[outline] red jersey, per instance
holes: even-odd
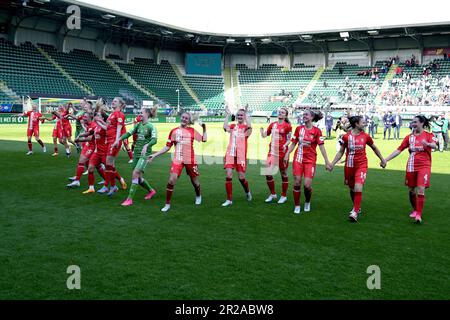
[[[295,152],[294,161],[301,163],[308,164],[316,164],[317,158],[317,154],[316,149],[317,145],[324,145],[324,138],[322,137],[322,133],[320,129],[314,126],[310,129],[308,129],[303,125],[297,127],[291,140],[294,144],[298,142],[298,146]]]
[[[117,130],[118,125],[122,125],[123,128],[125,122],[125,118],[124,114],[120,111],[113,111],[115,112],[111,113],[107,119],[107,125],[108,123],[107,130],[107,139],[109,143],[111,143],[115,142],[116,138]]]
[[[55,124],[54,129],[61,129],[62,127],[60,119],[55,115],[53,114],[51,118],[51,120],[55,120],[55,119],[57,120]]]
[[[107,140],[107,132],[98,125],[96,123],[94,131],[95,145],[96,146],[95,151],[98,155],[106,155],[108,148],[107,150],[108,145]]]
[[[70,113],[68,111],[64,110],[62,111],[61,112],[61,116],[60,120],[61,122],[61,126],[64,128],[69,127],[71,126],[70,121],[70,120],[66,118]]]
[[[230,138],[226,153],[226,156],[237,157],[246,159],[247,151],[247,139],[248,141],[247,131],[250,128],[245,124],[232,124],[228,127],[230,127]]]
[[[97,126],[97,125],[94,120],[93,122],[90,122],[86,129],[86,132],[93,133],[92,139],[89,141],[84,142],[83,148],[95,149],[96,144],[95,143],[95,130]]]
[[[29,118],[28,123],[28,129],[31,130],[35,128],[39,128],[39,118],[43,116],[42,115],[40,112],[31,111],[29,111],[23,114]]]
[[[410,154],[407,163],[407,172],[413,172],[418,171],[423,168],[431,168],[432,161],[431,156],[432,149],[430,147],[426,147],[421,143],[424,141],[431,143],[437,141],[433,134],[425,131],[420,134],[416,136],[413,132],[405,137],[398,149],[400,152],[408,148]]]
[[[173,163],[184,164],[196,164],[195,155],[193,146],[194,140],[198,141],[202,141],[202,135],[192,127],[182,128],[183,127],[178,127],[171,130],[166,145],[169,149],[172,145],[175,145],[174,157],[173,158]]]
[[[366,154],[366,145],[370,146],[374,143],[372,138],[367,133],[363,132],[357,135],[353,135],[350,131],[343,136],[340,141],[346,149],[346,162],[345,166],[350,168],[357,167],[367,167],[368,162]]]
[[[287,137],[292,133],[292,125],[286,122],[279,124],[278,122],[274,122],[269,125],[267,131],[267,135],[272,135],[271,142],[269,146],[269,154],[274,156],[278,156],[285,153],[283,147],[289,139],[291,137]]]

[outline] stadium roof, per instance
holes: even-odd
[[[417,12],[424,13],[425,17],[415,21],[412,25],[405,24],[387,27],[375,26],[356,27],[360,17],[353,19],[344,19],[344,14],[357,14],[351,8],[336,10],[334,23],[351,23],[353,28],[330,30],[314,30],[310,32],[289,32],[281,34],[259,34],[251,36],[247,34],[214,34],[212,28],[204,32],[191,30],[194,26],[178,26],[123,12],[131,9],[130,1],[120,0],[121,10],[100,7],[86,1],[64,0],[1,0],[0,5],[0,28],[18,28],[25,23],[28,28],[78,37],[101,40],[105,42],[122,43],[141,46],[158,46],[162,48],[189,51],[225,52],[250,53],[256,49],[262,53],[364,51],[369,50],[382,50],[406,48],[422,48],[440,43],[444,47],[450,46],[450,23],[438,21],[444,13],[448,15],[447,4],[438,5],[439,1],[433,1],[433,7],[425,10],[413,6]],[[223,8],[250,9],[244,4],[251,1],[241,1],[241,5],[234,5],[231,1],[214,2],[208,9],[223,15],[222,19],[228,19],[230,27],[249,25],[251,17],[258,16],[270,30],[276,31],[281,21],[291,18],[288,8],[280,11],[273,10],[273,17],[265,19],[259,7],[240,19],[238,14],[232,15]],[[381,7],[385,0],[378,0],[373,3],[374,8],[369,10],[360,4],[357,8],[362,8],[366,13],[360,13],[367,21],[373,15],[381,23],[382,15],[398,17],[392,23],[400,23],[409,10],[396,2],[395,9]],[[176,11],[185,7],[174,8],[170,6],[171,0],[164,0],[157,3],[153,1],[141,1],[135,6],[141,13],[150,10],[143,6],[149,3],[156,19],[168,21],[168,16],[176,16]],[[68,14],[66,10],[69,4],[78,4],[81,9],[82,30],[65,30]],[[319,26],[326,26],[327,14],[331,17],[332,13],[326,10],[309,10],[306,5],[297,15],[301,17],[299,23],[308,17],[314,17]],[[201,11],[196,12],[183,12],[192,20],[202,20],[194,15],[201,15]],[[105,6],[117,5],[117,0],[90,0],[90,2],[103,1]],[[424,41],[428,39],[439,37],[438,41]],[[340,35],[343,31],[348,32],[347,38]],[[194,7],[195,1],[184,1]],[[261,6],[260,2],[252,2],[256,6]],[[181,19],[172,22],[183,24]],[[275,1],[280,9],[285,7]],[[211,18],[205,18],[212,26]],[[430,12],[438,12],[433,17]],[[242,19],[245,23],[237,24]],[[280,19],[280,12],[284,14]],[[347,40],[343,46],[343,40]]]
[[[136,19],[166,26],[189,32],[226,36],[262,36],[349,31],[354,30],[373,30],[400,27],[450,24],[448,13],[449,6],[448,1],[433,1],[430,8],[424,3],[419,7],[408,1],[403,4],[397,1],[394,6],[392,0],[377,0],[369,3],[365,3],[358,0],[342,0],[300,1],[296,0],[254,1],[230,0],[225,1],[203,0],[166,0],[162,1],[120,0],[88,0],[72,1],[67,2],[81,3],[85,6]]]

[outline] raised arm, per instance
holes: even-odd
[[[138,125],[137,123],[136,125],[134,125],[132,129],[124,134],[120,137],[120,140],[125,140],[132,136],[136,133]]]
[[[202,133],[202,142],[207,142],[207,138],[206,125],[207,124],[203,123],[201,124],[203,132]]]

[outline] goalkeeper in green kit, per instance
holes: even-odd
[[[157,193],[144,178],[143,175],[147,162],[147,158],[152,152],[152,146],[157,143],[157,130],[149,120],[156,115],[156,107],[153,108],[142,108],[142,121],[137,123],[130,131],[121,136],[121,140],[127,139],[137,133],[137,141],[134,149],[132,182],[127,199],[120,205],[125,206],[131,206],[133,203],[133,198],[139,185],[149,192],[144,199],[149,200]]]

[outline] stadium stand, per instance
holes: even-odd
[[[54,47],[46,45],[40,45],[45,51],[75,79],[82,82],[88,86],[96,95],[111,99],[116,96],[121,96],[127,99],[136,100],[150,100],[152,99],[128,83],[109,65],[104,61],[95,56],[92,52],[76,49],[68,53],[58,52]]]
[[[117,63],[118,66],[130,76],[135,79],[136,82],[152,91],[156,96],[173,106],[176,106],[178,102],[176,90],[179,89],[180,93],[180,105],[184,107],[195,108],[197,107],[195,101],[183,87],[168,61],[162,60],[159,65],[150,59],[135,58],[131,63]]]
[[[201,76],[188,76],[187,74],[184,78],[188,84],[197,95],[199,98],[208,109],[222,109],[224,106],[224,84],[223,77]]]
[[[363,104],[372,103],[378,94],[387,72],[381,72],[381,66],[385,63],[380,61],[376,63],[374,67],[368,66],[360,66],[353,64],[337,63],[330,69],[324,71],[311,92],[303,102],[306,103],[323,105],[328,102],[359,104]],[[372,70],[377,71],[372,74]]]
[[[86,94],[83,91],[72,83],[59,72],[31,43],[24,43],[19,46],[15,46],[0,38],[0,80],[4,81],[9,88],[19,95],[39,94],[44,95],[63,95],[72,94],[81,96]]]
[[[242,105],[249,104],[249,110],[271,111],[283,106],[289,105],[295,102],[301,91],[305,89],[314,76],[315,71],[310,69],[286,70],[282,67],[273,64],[267,65],[263,65],[257,69],[249,69],[246,65],[240,64],[236,64],[239,74],[238,78],[241,92],[241,101]],[[303,67],[301,64],[296,66]]]

